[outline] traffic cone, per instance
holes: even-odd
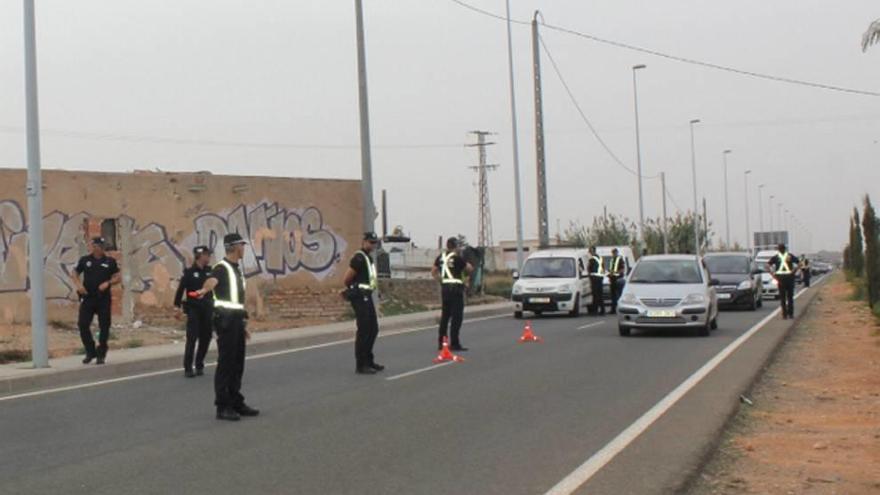
[[[460,362],[464,361],[464,359],[452,353],[449,348],[448,337],[444,337],[441,350],[437,357],[432,361],[435,363],[447,362],[449,361]]]
[[[533,342],[543,342],[542,338],[534,334],[532,329],[531,322],[527,321],[524,327],[523,333],[519,340],[520,343]]]

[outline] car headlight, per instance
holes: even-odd
[[[769,282],[774,286],[778,286],[778,281],[774,278]]]
[[[567,294],[573,293],[572,292],[572,288],[568,285],[562,285],[557,288],[558,293]]]
[[[639,303],[637,298],[634,294],[630,293],[625,293],[619,300],[620,303],[627,304],[635,304]]]
[[[745,280],[738,285],[737,289],[740,290],[748,290],[753,288],[752,282],[749,280]]]
[[[691,294],[683,299],[682,304],[697,304],[706,302],[706,297],[702,294]]]
[[[522,292],[522,286],[517,284],[515,284],[512,289],[512,293],[515,294],[521,294]]]

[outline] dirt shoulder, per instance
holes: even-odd
[[[692,495],[751,493],[770,494],[880,494],[880,327],[863,301],[850,301],[851,287],[839,273],[826,283],[806,315],[799,321],[777,356],[751,394],[752,406],[743,405],[731,423],[716,453],[688,493]]]

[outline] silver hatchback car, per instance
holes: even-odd
[[[643,257],[638,261],[630,275],[618,303],[618,316],[619,332],[621,336],[629,336],[633,329],[694,328],[698,336],[708,336],[710,329],[717,329],[718,306],[715,288],[717,282],[710,279],[708,271],[696,255],[658,255]]]

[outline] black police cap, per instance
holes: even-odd
[[[378,243],[379,242],[379,238],[376,233],[372,232],[365,232],[362,240],[374,243]]]
[[[94,245],[100,246],[104,246],[106,243],[105,239],[103,237],[97,236],[99,237],[93,237],[90,242]]]
[[[202,245],[194,247],[193,252],[194,256],[198,256],[205,253],[210,254],[212,253],[212,250],[207,246]]]
[[[224,236],[224,246],[231,246],[239,244],[247,244],[247,242],[242,238],[240,234],[236,233],[232,233]]]

